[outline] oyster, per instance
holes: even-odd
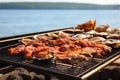
[[[42,53],[33,54],[33,59],[44,60],[50,59],[54,58],[54,54],[50,53],[49,52],[46,56],[45,53],[41,52]],[[43,56],[44,56],[44,57],[43,58]]]
[[[116,43],[112,46],[115,48],[119,48],[120,47],[120,43]]]
[[[94,35],[99,36],[105,37],[110,33],[105,32],[96,32],[96,34]]]
[[[105,44],[110,45],[111,44],[120,43],[120,40],[114,39],[107,39],[102,43]]]
[[[27,45],[32,42],[32,40],[28,38],[22,38],[20,41],[22,44]]]
[[[86,31],[94,30],[94,29],[96,25],[96,20],[90,20],[87,22],[82,24],[78,24],[76,28],[77,29],[84,29]]]
[[[107,28],[106,31],[107,33],[111,33],[112,31],[112,29],[111,28]]]
[[[120,41],[120,34],[109,34],[107,37],[107,38],[112,39],[119,39]]]
[[[104,44],[112,46],[114,48],[119,48],[120,46],[120,40],[116,39],[107,39],[102,43]]]
[[[50,39],[57,39],[58,37],[58,35],[54,33],[48,33],[46,34],[49,38]]]
[[[78,39],[83,39],[88,38],[92,38],[93,36],[89,34],[77,34],[73,36],[73,38]]]
[[[46,35],[44,34],[38,34],[40,35],[35,35],[34,34],[33,39],[38,40],[39,40],[40,37],[42,36],[42,37]]]
[[[92,41],[98,42],[102,42],[106,40],[105,38],[101,37],[94,37],[93,36]]]
[[[82,29],[69,29],[62,31],[68,33],[72,33],[76,34],[84,32],[84,30]]]
[[[109,27],[109,25],[102,25],[97,27],[96,26],[95,31],[100,32],[106,32],[106,31]]]
[[[114,33],[119,34],[120,34],[120,28],[114,28],[116,29],[112,29],[111,32],[112,34],[116,34]]]
[[[92,35],[95,35],[97,32],[93,30],[89,31],[85,33]]]

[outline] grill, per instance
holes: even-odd
[[[24,67],[28,69],[35,70],[33,71],[40,72],[42,74],[47,75],[47,77],[51,76],[55,76],[59,78],[62,78],[64,80],[68,80],[66,79],[71,80],[69,79],[74,80],[78,80],[82,79],[84,80],[91,76],[92,75],[97,72],[104,67],[115,60],[120,57],[120,48],[115,49],[111,50],[113,51],[111,52],[106,55],[104,55],[98,58],[93,58],[88,61],[83,61],[75,65],[72,65],[59,62],[54,63],[48,62],[44,62],[37,60],[32,61],[28,61],[24,59],[23,58],[20,54],[20,56],[14,56],[9,54],[8,52],[8,48],[16,46],[19,44],[19,40],[23,37],[32,37],[33,35],[40,34],[48,33],[52,32],[59,31],[59,30],[52,30],[54,31],[49,31],[34,33],[21,35],[9,37],[3,38],[0,39],[1,40],[0,43],[0,62],[5,63],[6,63],[16,66],[20,66]],[[60,29],[60,30],[64,30],[65,29]]]

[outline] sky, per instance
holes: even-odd
[[[89,3],[102,4],[102,5],[107,4],[120,4],[120,1],[118,0],[0,0],[0,2],[74,2],[79,3],[77,2],[82,3]]]

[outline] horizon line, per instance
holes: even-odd
[[[0,3],[17,3],[21,2],[25,3],[29,2],[27,3],[31,2],[35,2],[48,3],[73,3],[80,4],[78,3],[85,4],[89,4],[102,5],[120,5],[120,4],[105,4],[93,3],[80,2],[61,2],[49,1],[6,1],[8,2],[3,1],[1,2]]]

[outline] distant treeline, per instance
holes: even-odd
[[[64,3],[60,2],[62,3],[47,2],[13,2],[9,3],[0,3],[0,9],[120,9],[120,5],[101,5],[93,4],[79,3]]]

